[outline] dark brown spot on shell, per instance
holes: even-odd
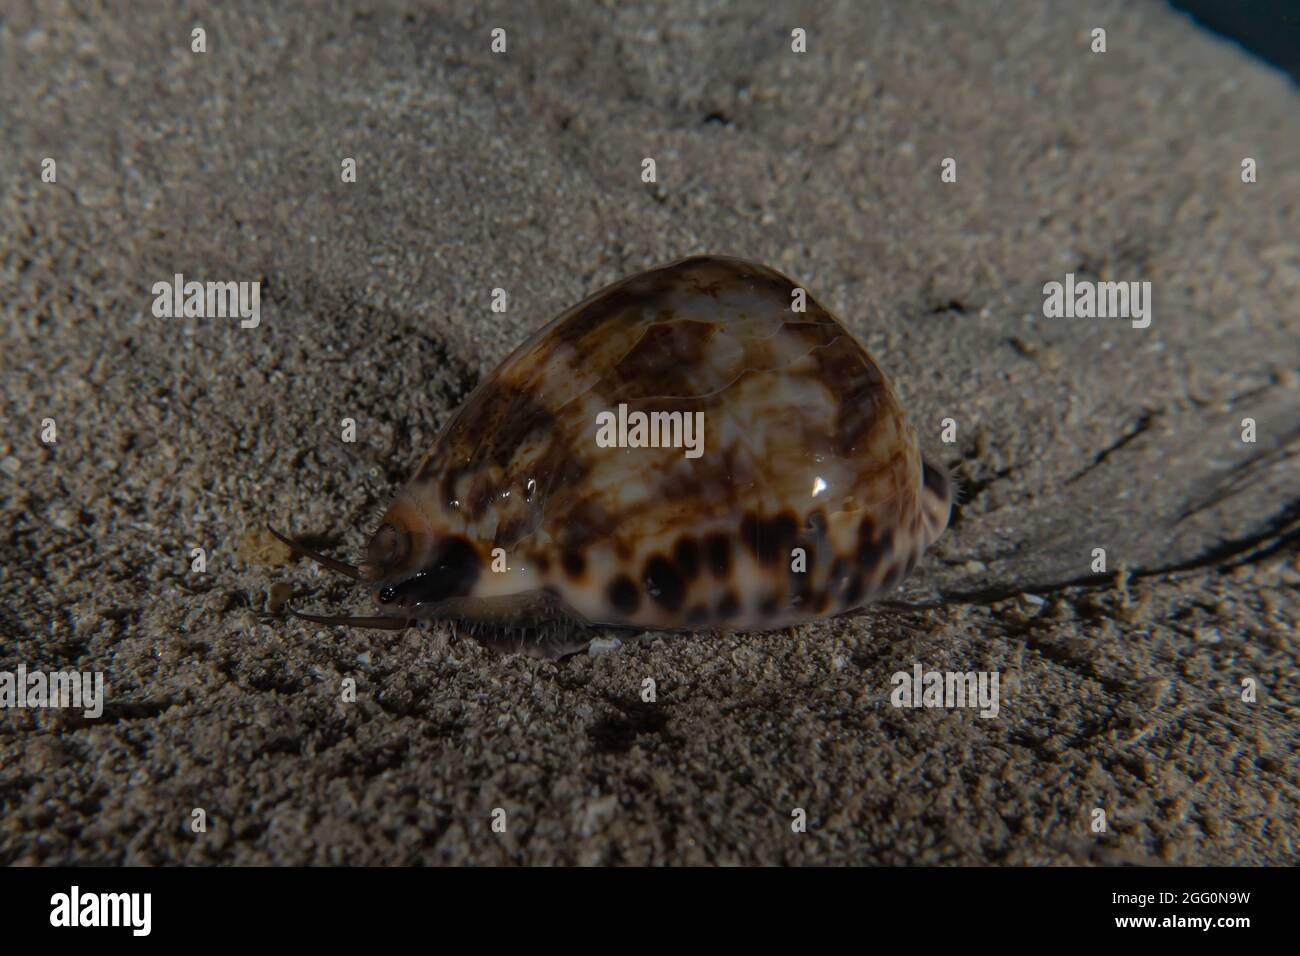
[[[684,600],[684,587],[681,578],[670,562],[661,555],[655,555],[648,560],[645,567],[644,580],[647,593],[659,605],[670,611],[680,610]]]
[[[765,544],[772,550],[772,561],[777,562],[789,561],[794,547],[798,524],[797,520],[794,514],[790,512],[784,512],[777,515],[768,521],[764,530]]]
[[[709,615],[707,606],[700,604],[695,604],[687,612],[686,619],[688,624],[696,625],[704,623],[708,619]]]
[[[567,575],[571,578],[576,579],[581,578],[585,570],[586,563],[583,554],[579,551],[572,549],[564,550],[562,557],[562,564]]]
[[[627,575],[619,575],[609,585],[607,595],[612,607],[625,616],[629,616],[637,610],[640,602],[639,592],[634,582]]]
[[[795,517],[790,512],[784,512],[764,521],[750,511],[744,515],[740,528],[740,536],[743,543],[761,564],[775,564],[789,559],[798,526]]]
[[[748,511],[742,518],[739,530],[739,536],[742,543],[751,553],[757,555],[761,544],[761,523],[757,515]]]
[[[715,577],[724,578],[729,575],[731,568],[731,553],[732,545],[728,535],[721,533],[715,533],[705,537],[705,548],[708,565]]]
[[[865,570],[870,572],[884,564],[891,558],[893,551],[893,531],[885,527],[877,537],[864,537],[861,528],[859,536],[858,563]]]
[[[700,549],[696,540],[689,536],[683,536],[677,543],[674,549],[673,559],[682,576],[688,580],[692,580],[699,574],[700,560]]]
[[[762,615],[769,617],[774,616],[780,607],[780,598],[774,593],[768,593],[761,600],[759,606],[759,610]]]

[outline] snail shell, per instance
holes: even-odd
[[[769,268],[737,258],[691,257],[620,280],[565,312],[519,348],[474,391],[438,438],[370,541],[360,574],[374,585],[374,599],[384,617],[469,621],[493,644],[545,656],[579,647],[594,636],[569,627],[526,630],[548,622],[656,629],[767,630],[852,610],[898,586],[948,524],[952,487],[945,470],[924,460],[913,428],[879,366],[830,313],[807,295],[805,311],[793,311],[797,284]],[[702,414],[703,440],[695,458],[678,447],[602,447],[597,440],[601,414],[625,412]]]

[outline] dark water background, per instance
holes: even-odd
[[[1200,26],[1234,41],[1254,55],[1289,74],[1293,82],[1300,83],[1300,0],[1170,0],[1170,5],[1175,9],[1190,15]]]

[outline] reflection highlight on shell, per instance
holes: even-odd
[[[796,283],[770,268],[738,259],[701,255],[624,278],[571,308],[529,339],[471,394],[440,435],[385,514],[356,569],[293,543],[296,551],[369,583],[378,614],[363,618],[301,617],[325,623],[404,627],[410,622],[452,620],[492,647],[555,657],[579,649],[610,626],[649,630],[757,631],[783,628],[854,609],[896,588],[948,525],[953,486],[944,468],[923,456],[914,430],[880,367],[844,327]]]

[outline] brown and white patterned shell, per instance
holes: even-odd
[[[847,331],[809,295],[803,312],[791,309],[796,283],[767,267],[728,257],[693,257],[626,278],[568,310],[513,353],[472,395],[444,429],[370,542],[362,573],[376,584],[376,601],[388,616],[514,623],[554,612],[577,622],[654,629],[776,629],[854,608],[896,587],[947,525],[952,488],[942,468],[925,464],[913,429],[881,369]],[[622,404],[631,412],[703,412],[703,454],[688,458],[680,448],[598,446],[597,416]]]

